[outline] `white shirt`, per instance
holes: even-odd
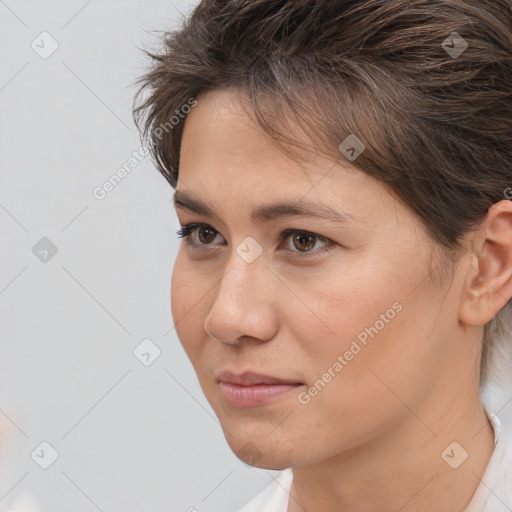
[[[512,429],[509,424],[501,422],[498,417],[486,409],[487,414],[492,424],[494,431],[494,450],[480,483],[469,504],[463,512],[512,512]],[[287,512],[289,496],[293,475],[291,468],[282,471],[275,480],[266,487],[252,500],[237,512]]]

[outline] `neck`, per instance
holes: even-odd
[[[452,389],[448,395],[444,386],[439,385],[430,395],[430,403],[424,403],[420,409],[410,413],[398,427],[384,433],[366,444],[339,454],[317,464],[293,469],[293,480],[287,512],[304,512],[318,510],[325,512],[356,511],[362,512],[430,512],[434,510],[465,510],[478,486],[492,453],[494,440],[493,430],[483,408],[478,387],[464,393],[459,389]],[[468,453],[468,457],[460,463],[465,454],[463,450]]]

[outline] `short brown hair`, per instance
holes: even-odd
[[[140,86],[134,100],[134,119],[158,169],[174,189],[177,185],[183,121],[169,127],[169,119],[205,91],[226,88],[245,96],[250,112],[265,131],[287,147],[303,147],[304,143],[293,138],[290,126],[300,127],[310,138],[313,149],[342,161],[344,157],[338,148],[341,142],[354,135],[364,144],[364,151],[350,164],[382,182],[419,217],[438,246],[450,252],[461,248],[460,239],[482,221],[491,205],[504,198],[504,190],[512,184],[512,2],[506,0],[202,0],[180,27],[165,34],[163,53],[144,52],[151,58],[152,68],[135,83]],[[480,366],[481,386],[498,370],[496,363],[512,351],[512,300],[485,327]]]

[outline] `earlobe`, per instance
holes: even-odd
[[[485,219],[475,234],[472,243],[471,265],[466,279],[464,292],[460,307],[460,320],[471,325],[485,325],[503,308],[512,297],[512,201],[502,200],[491,206]]]

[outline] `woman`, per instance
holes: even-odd
[[[498,512],[512,509],[512,440],[507,426],[483,406],[480,393],[489,379],[509,370],[512,281],[512,203],[507,192],[512,184],[512,5],[509,0],[288,0],[204,0],[178,30],[166,34],[164,52],[152,56],[154,65],[142,79],[134,117],[150,147],[157,167],[176,190],[174,200],[183,239],[173,270],[171,303],[177,334],[192,362],[205,395],[219,419],[229,445],[239,457],[255,467],[284,470],[275,481],[241,510],[245,512],[435,511]]]

